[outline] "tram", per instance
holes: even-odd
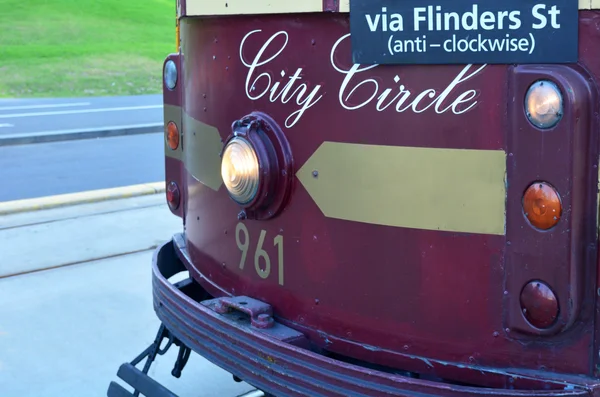
[[[177,50],[165,58],[163,76],[166,205],[181,221],[182,230],[156,249],[151,265],[154,309],[161,323],[155,342],[132,361],[121,366],[117,376],[135,389],[133,395],[117,382],[110,383],[108,396],[175,396],[147,374],[150,367],[170,346],[179,350],[172,374],[183,381],[203,377],[183,369],[192,354],[200,355],[267,396],[349,397],[354,396],[424,397],[435,396],[600,396],[599,169],[600,0],[511,0],[503,2],[388,0],[177,0]],[[183,273],[183,281],[170,281]]]

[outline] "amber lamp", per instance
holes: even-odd
[[[523,196],[523,206],[524,214],[532,225],[538,229],[547,230],[555,226],[560,219],[562,212],[562,206],[558,192],[551,186],[544,182],[536,182],[528,187]]]
[[[172,121],[168,123],[167,128],[167,141],[168,145],[171,150],[176,150],[179,146],[179,134],[177,126],[174,122],[173,123]]]

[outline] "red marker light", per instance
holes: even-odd
[[[174,211],[178,209],[180,204],[180,191],[178,185],[174,182],[173,181],[168,184],[166,191],[166,196],[167,202],[171,210]]]
[[[556,296],[548,285],[541,281],[531,281],[523,289],[521,293],[520,300],[522,310],[525,317],[530,324],[540,329],[548,328],[554,324],[559,314],[559,304]]]

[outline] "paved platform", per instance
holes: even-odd
[[[152,247],[181,230],[181,220],[170,214],[164,203],[163,194],[2,217],[0,221],[0,270],[4,275],[21,273],[0,279],[0,397],[105,396],[110,381],[117,380],[116,373],[122,363],[130,361],[152,342],[159,325],[152,306],[151,271]],[[161,356],[151,369],[150,374],[181,397],[233,397],[254,390],[250,385],[235,382],[229,374],[194,353],[179,380],[170,375],[177,351],[173,349],[165,356]],[[39,269],[57,266],[49,271]]]
[[[152,249],[169,237],[182,230],[182,220],[169,212],[163,193],[151,196],[74,206],[45,211],[37,211],[0,217],[0,252],[2,256],[0,263],[0,277],[84,262]]]

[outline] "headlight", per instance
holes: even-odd
[[[249,142],[239,137],[235,137],[228,143],[223,152],[221,168],[221,174],[225,185],[232,199],[241,205],[249,204],[256,196],[259,187],[260,169],[257,154]]]
[[[178,77],[177,68],[174,61],[169,59],[165,64],[164,71],[164,79],[165,83],[169,90],[173,90],[176,86]]]
[[[539,128],[546,129],[550,128],[556,125],[562,117],[563,111],[563,101],[561,93],[557,85],[548,80],[544,80],[533,83],[526,94],[525,105],[527,116],[531,123]]]
[[[237,218],[251,220],[267,220],[277,216],[288,201],[293,180],[293,158],[285,134],[269,116],[263,113],[255,112],[232,123],[232,131],[225,140],[224,146],[221,152],[221,177],[231,199],[241,207],[236,209]]]

